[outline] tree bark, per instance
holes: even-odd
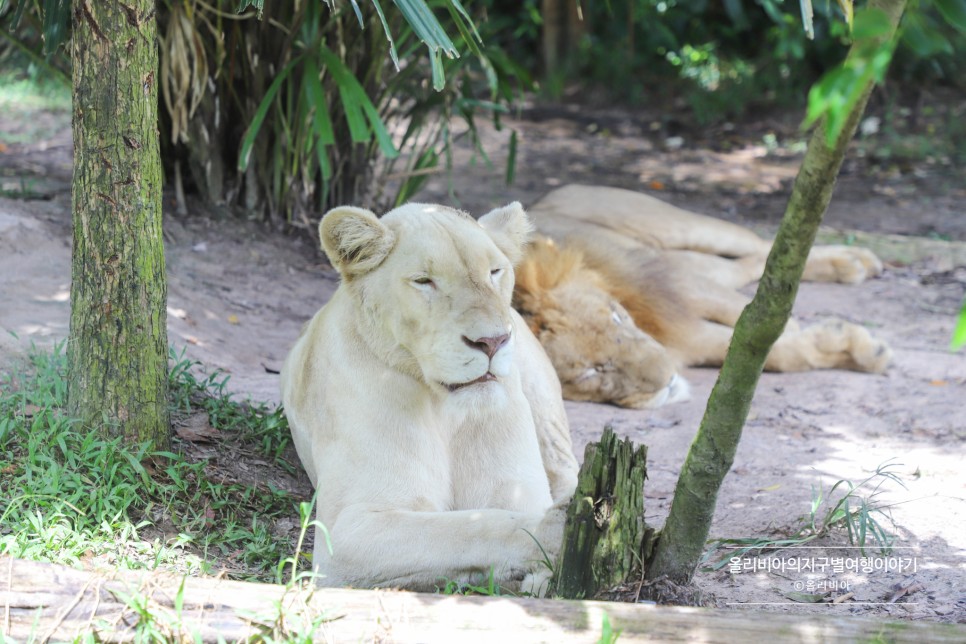
[[[562,548],[556,569],[554,595],[567,599],[593,598],[602,590],[618,585],[641,572],[643,562],[648,560],[654,531],[645,524],[643,487],[646,476],[646,447],[635,448],[630,440],[619,441],[611,428],[606,426],[599,442],[587,444],[574,497],[569,505]]]
[[[787,207],[754,298],[743,311],[736,325],[729,350],[711,395],[697,435],[690,449],[678,480],[668,518],[658,538],[653,559],[647,571],[647,578],[655,579],[663,575],[681,583],[691,580],[707,541],[720,484],[733,463],[738,443],[767,354],[788,321],[808,254],[830,200],[837,176],[849,143],[853,137],[874,85],[871,79],[866,85],[833,146],[828,145],[823,121],[813,132]],[[891,31],[885,38],[892,38],[906,5],[906,0],[873,0],[868,4],[883,11],[890,19]]]
[[[161,196],[162,180],[157,123],[158,96],[157,89],[158,52],[154,0],[74,0],[72,33],[74,170],[72,196],[74,234],[73,241],[70,338],[68,348],[70,413],[88,425],[103,425],[108,433],[120,433],[129,441],[152,440],[159,448],[168,442],[166,294],[165,268],[161,227]]]

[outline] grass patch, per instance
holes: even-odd
[[[882,555],[889,555],[897,539],[888,506],[876,499],[882,492],[882,486],[890,481],[906,488],[896,471],[898,464],[887,461],[879,465],[872,474],[856,483],[845,479],[837,481],[827,492],[822,488],[814,488],[808,514],[802,517],[802,526],[790,536],[784,538],[752,537],[719,539],[712,541],[702,560],[705,571],[718,570],[729,564],[731,558],[780,548],[794,548],[827,536],[836,530],[845,530],[850,545],[859,548],[863,557],[867,550],[876,550]],[[712,562],[720,548],[728,548],[724,556]]]
[[[293,492],[272,484],[264,470],[279,465],[295,471],[282,455],[290,439],[282,410],[233,401],[225,391],[226,378],[217,373],[205,378],[196,377],[184,357],[172,361],[170,388],[173,420],[203,413],[217,435],[217,449],[202,451],[191,442],[175,440],[174,451],[156,451],[148,444],[124,445],[119,438],[107,439],[96,429],[85,429],[66,415],[66,362],[60,346],[51,353],[32,352],[22,370],[0,376],[0,520],[0,554],[77,566],[140,569],[162,567],[186,573],[213,573],[223,569],[234,578],[276,582],[286,556],[291,557],[298,533],[299,500]],[[293,524],[285,534],[279,534],[277,523],[283,517]],[[253,472],[251,477],[238,476],[240,462]]]

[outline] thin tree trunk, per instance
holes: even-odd
[[[755,297],[742,313],[736,325],[729,350],[710,398],[696,438],[690,449],[678,480],[668,518],[656,544],[654,558],[647,570],[647,578],[652,579],[665,575],[676,581],[689,581],[695,571],[707,540],[720,486],[733,461],[744,423],[768,352],[788,321],[808,254],[831,197],[837,175],[874,85],[870,79],[833,146],[828,145],[823,122],[813,133]],[[872,0],[868,5],[885,11],[892,26],[887,38],[892,38],[906,4],[906,0]]]
[[[161,171],[157,117],[158,102],[157,85],[158,55],[154,0],[74,0],[72,37],[74,174],[72,195],[74,232],[73,243],[68,401],[71,414],[92,426],[104,423],[108,433],[121,433],[129,440],[153,440],[158,447],[167,443],[169,429],[166,397],[167,375],[166,288],[161,222]]]

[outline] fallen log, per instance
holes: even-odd
[[[600,602],[432,595],[394,591],[287,588],[283,586],[183,576],[159,571],[112,571],[107,573],[76,570],[62,566],[0,557],[0,634],[16,641],[69,641],[85,635],[112,642],[144,641],[152,636],[161,641],[232,641],[301,634],[317,641],[476,642],[508,641],[590,642],[601,638],[605,614],[620,642],[666,641],[719,642],[789,642],[830,640],[908,642],[966,642],[966,628],[957,625],[875,621],[852,617],[770,614],[766,618],[741,612]]]

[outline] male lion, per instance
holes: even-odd
[[[475,219],[443,206],[408,204],[378,218],[368,210],[344,206],[328,212],[320,225],[321,245],[343,280],[333,297],[307,324],[282,369],[282,396],[297,452],[317,492],[317,518],[329,532],[331,551],[321,530],[316,530],[313,565],[322,584],[430,590],[448,581],[478,581],[493,569],[498,583],[538,592],[550,573],[543,567],[541,546],[552,559],[561,545],[565,503],[575,488],[577,468],[557,377],[541,346],[511,306],[515,263],[519,261],[531,226],[518,202]]]
[[[556,369],[566,398],[611,403],[633,408],[654,407],[688,397],[687,383],[675,374],[680,366],[719,366],[724,359],[737,318],[749,299],[736,290],[760,278],[771,244],[740,226],[683,210],[643,194],[614,188],[571,185],[551,192],[527,211],[541,235],[517,270],[514,304],[544,347]],[[799,371],[823,368],[842,368],[881,373],[891,360],[891,350],[861,326],[830,319],[803,330],[792,319],[769,354],[764,368],[775,371]],[[863,248],[827,246],[812,249],[803,275],[806,280],[857,283],[882,271],[880,260]]]

